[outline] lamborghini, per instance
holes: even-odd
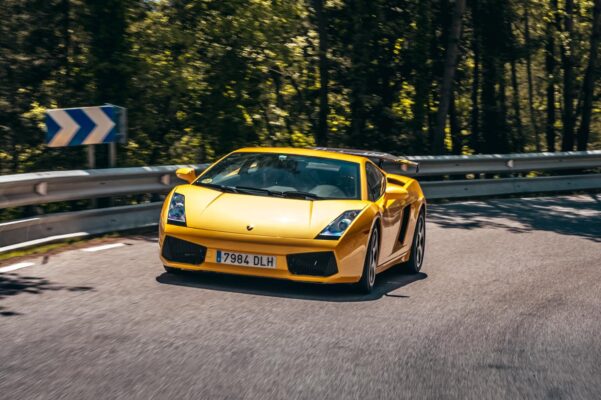
[[[417,180],[400,174],[418,164],[388,154],[357,150],[325,148],[302,149],[292,148],[244,148],[226,155],[198,174],[193,168],[179,168],[175,175],[188,183],[177,186],[167,195],[160,215],[159,232],[160,258],[167,272],[204,271],[275,278],[318,283],[349,283],[367,294],[374,288],[376,275],[397,264],[411,273],[418,273],[423,265],[426,234],[426,200]]]

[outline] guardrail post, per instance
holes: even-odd
[[[87,145],[87,154],[88,168],[90,169],[94,169],[96,164],[95,155],[95,145]]]
[[[47,195],[47,182],[40,182],[34,186],[34,189],[37,194],[41,196],[43,196]]]

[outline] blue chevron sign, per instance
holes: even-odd
[[[112,105],[102,106],[46,110],[45,117],[47,130],[46,137],[46,144],[50,147],[61,147],[119,142],[124,144],[126,137],[126,109]]]

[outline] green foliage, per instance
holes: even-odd
[[[50,149],[44,146],[43,113],[45,109],[111,103],[128,107],[129,143],[119,146],[119,165],[141,165],[206,162],[241,146],[313,146],[318,125],[321,87],[320,82],[319,42],[327,43],[328,99],[327,129],[329,145],[372,149],[409,154],[428,154],[434,126],[453,4],[450,0],[324,0],[325,31],[319,32],[314,1],[304,0],[45,0],[3,0],[0,4],[0,150],[0,173],[85,167],[85,152],[82,148]],[[550,84],[556,92],[554,108],[561,114],[564,82],[559,50],[569,48],[574,58],[574,123],[578,126],[590,45],[594,1],[577,1],[573,14],[574,27],[571,37],[561,26],[566,13],[564,0],[467,0],[445,144],[447,151],[465,153],[545,150],[546,94]],[[601,147],[601,107],[598,61],[589,148]],[[554,39],[556,66],[552,74],[544,68],[548,38]],[[563,120],[558,118],[552,122],[560,144]],[[99,147],[100,167],[106,163],[106,150]],[[527,58],[531,61],[532,86],[528,84]]]

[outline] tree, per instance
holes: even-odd
[[[482,123],[481,127],[482,131],[483,146],[482,150],[484,153],[509,152],[510,148],[506,110],[505,79],[505,71],[504,67],[508,51],[513,45],[508,16],[499,12],[499,10],[508,11],[506,0],[487,0],[485,1],[474,1],[473,5],[474,11],[474,25],[475,34],[479,36],[482,44],[481,56],[482,64],[482,84],[481,95]]]
[[[415,71],[412,81],[415,91],[412,107],[413,118],[412,123],[412,131],[415,138],[423,147],[424,127],[428,110],[428,102],[433,78],[430,64],[431,56],[430,51],[432,44],[432,25],[431,0],[423,0],[418,2],[416,20],[416,32],[415,37],[411,40],[414,46],[411,52],[411,58],[416,64],[421,66],[420,71]]]
[[[524,7],[524,36],[526,55],[526,61],[528,101],[529,114],[531,126],[534,133],[535,148],[537,152],[541,152],[538,122],[538,118],[534,106],[534,88],[532,68],[532,49],[530,21],[530,1],[526,0]]]
[[[601,148],[601,130],[599,82],[599,0],[443,0],[282,0],[107,0],[5,0],[0,3],[0,159],[0,173],[84,167],[84,153],[80,147],[55,149],[45,147],[43,116],[46,108],[81,106],[109,102],[128,107],[128,142],[119,153],[121,166],[207,162],[241,146],[311,146],[320,145],[358,147],[400,154],[461,153],[499,153],[515,151],[574,149]]]
[[[476,33],[476,23],[473,19],[477,18],[477,13],[475,5],[471,6],[472,36],[472,40],[473,61],[474,65],[473,70],[471,93],[471,111],[470,116],[471,138],[471,147],[477,152],[481,152],[483,147],[480,129],[480,106],[479,101],[480,95],[479,91],[480,87],[480,35]]]
[[[126,104],[129,70],[127,40],[126,0],[107,0],[100,2],[92,0],[86,0],[86,6],[88,10],[86,21],[86,28],[90,35],[90,62],[93,69],[95,89],[95,102],[99,104],[108,103],[119,105]]]
[[[328,97],[328,87],[329,81],[327,53],[328,49],[328,44],[327,23],[324,8],[324,0],[313,0],[314,7],[316,16],[319,45],[319,74],[320,78],[319,99],[319,115],[316,136],[316,142],[318,146],[327,146],[328,142],[328,116],[329,112]]]
[[[555,146],[556,134],[555,130],[556,114],[555,96],[556,86],[555,88],[556,74],[555,45],[555,38],[554,40],[555,31],[553,23],[549,22],[546,26],[545,64],[547,84],[546,93],[546,135],[547,151],[552,152],[556,150]],[[551,15],[557,15],[557,0],[551,0],[552,4]]]
[[[574,49],[573,44],[574,40],[573,25],[573,13],[574,5],[573,0],[565,0],[565,8],[563,11],[563,25],[559,25],[563,34],[563,39],[561,43],[561,56],[563,75],[563,101],[562,122],[563,126],[562,135],[562,151],[572,151],[574,147],[574,126],[575,122],[574,105]]]
[[[582,151],[587,150],[588,141],[589,141],[591,120],[593,104],[595,84],[597,76],[596,70],[598,65],[599,49],[601,37],[601,0],[595,0],[592,15],[592,26],[590,39],[589,58],[583,85],[583,98],[581,123],[578,132],[577,150]]]
[[[40,149],[44,136],[38,125],[40,121],[40,103],[47,101],[46,82],[54,77],[55,71],[63,67],[61,61],[65,59],[60,54],[61,32],[55,28],[61,26],[60,2],[56,0],[46,2],[6,0],[0,3],[0,69],[0,172],[19,172],[25,170],[24,166],[33,158],[40,158]],[[61,157],[54,161],[64,162],[68,165],[69,157]],[[64,153],[74,155],[69,150]]]
[[[449,33],[449,39],[445,59],[442,82],[440,92],[440,98],[436,118],[436,128],[433,139],[432,150],[434,154],[442,154],[444,151],[444,139],[446,120],[452,95],[452,85],[455,72],[457,59],[458,55],[462,21],[466,3],[465,0],[455,0],[455,5],[451,20],[451,25]]]
[[[515,56],[510,60],[512,95],[512,105],[514,116],[515,135],[514,140],[514,147],[513,151],[523,151],[525,144],[525,139],[522,124],[521,117],[521,113],[520,96],[518,78],[516,62],[517,63]]]

